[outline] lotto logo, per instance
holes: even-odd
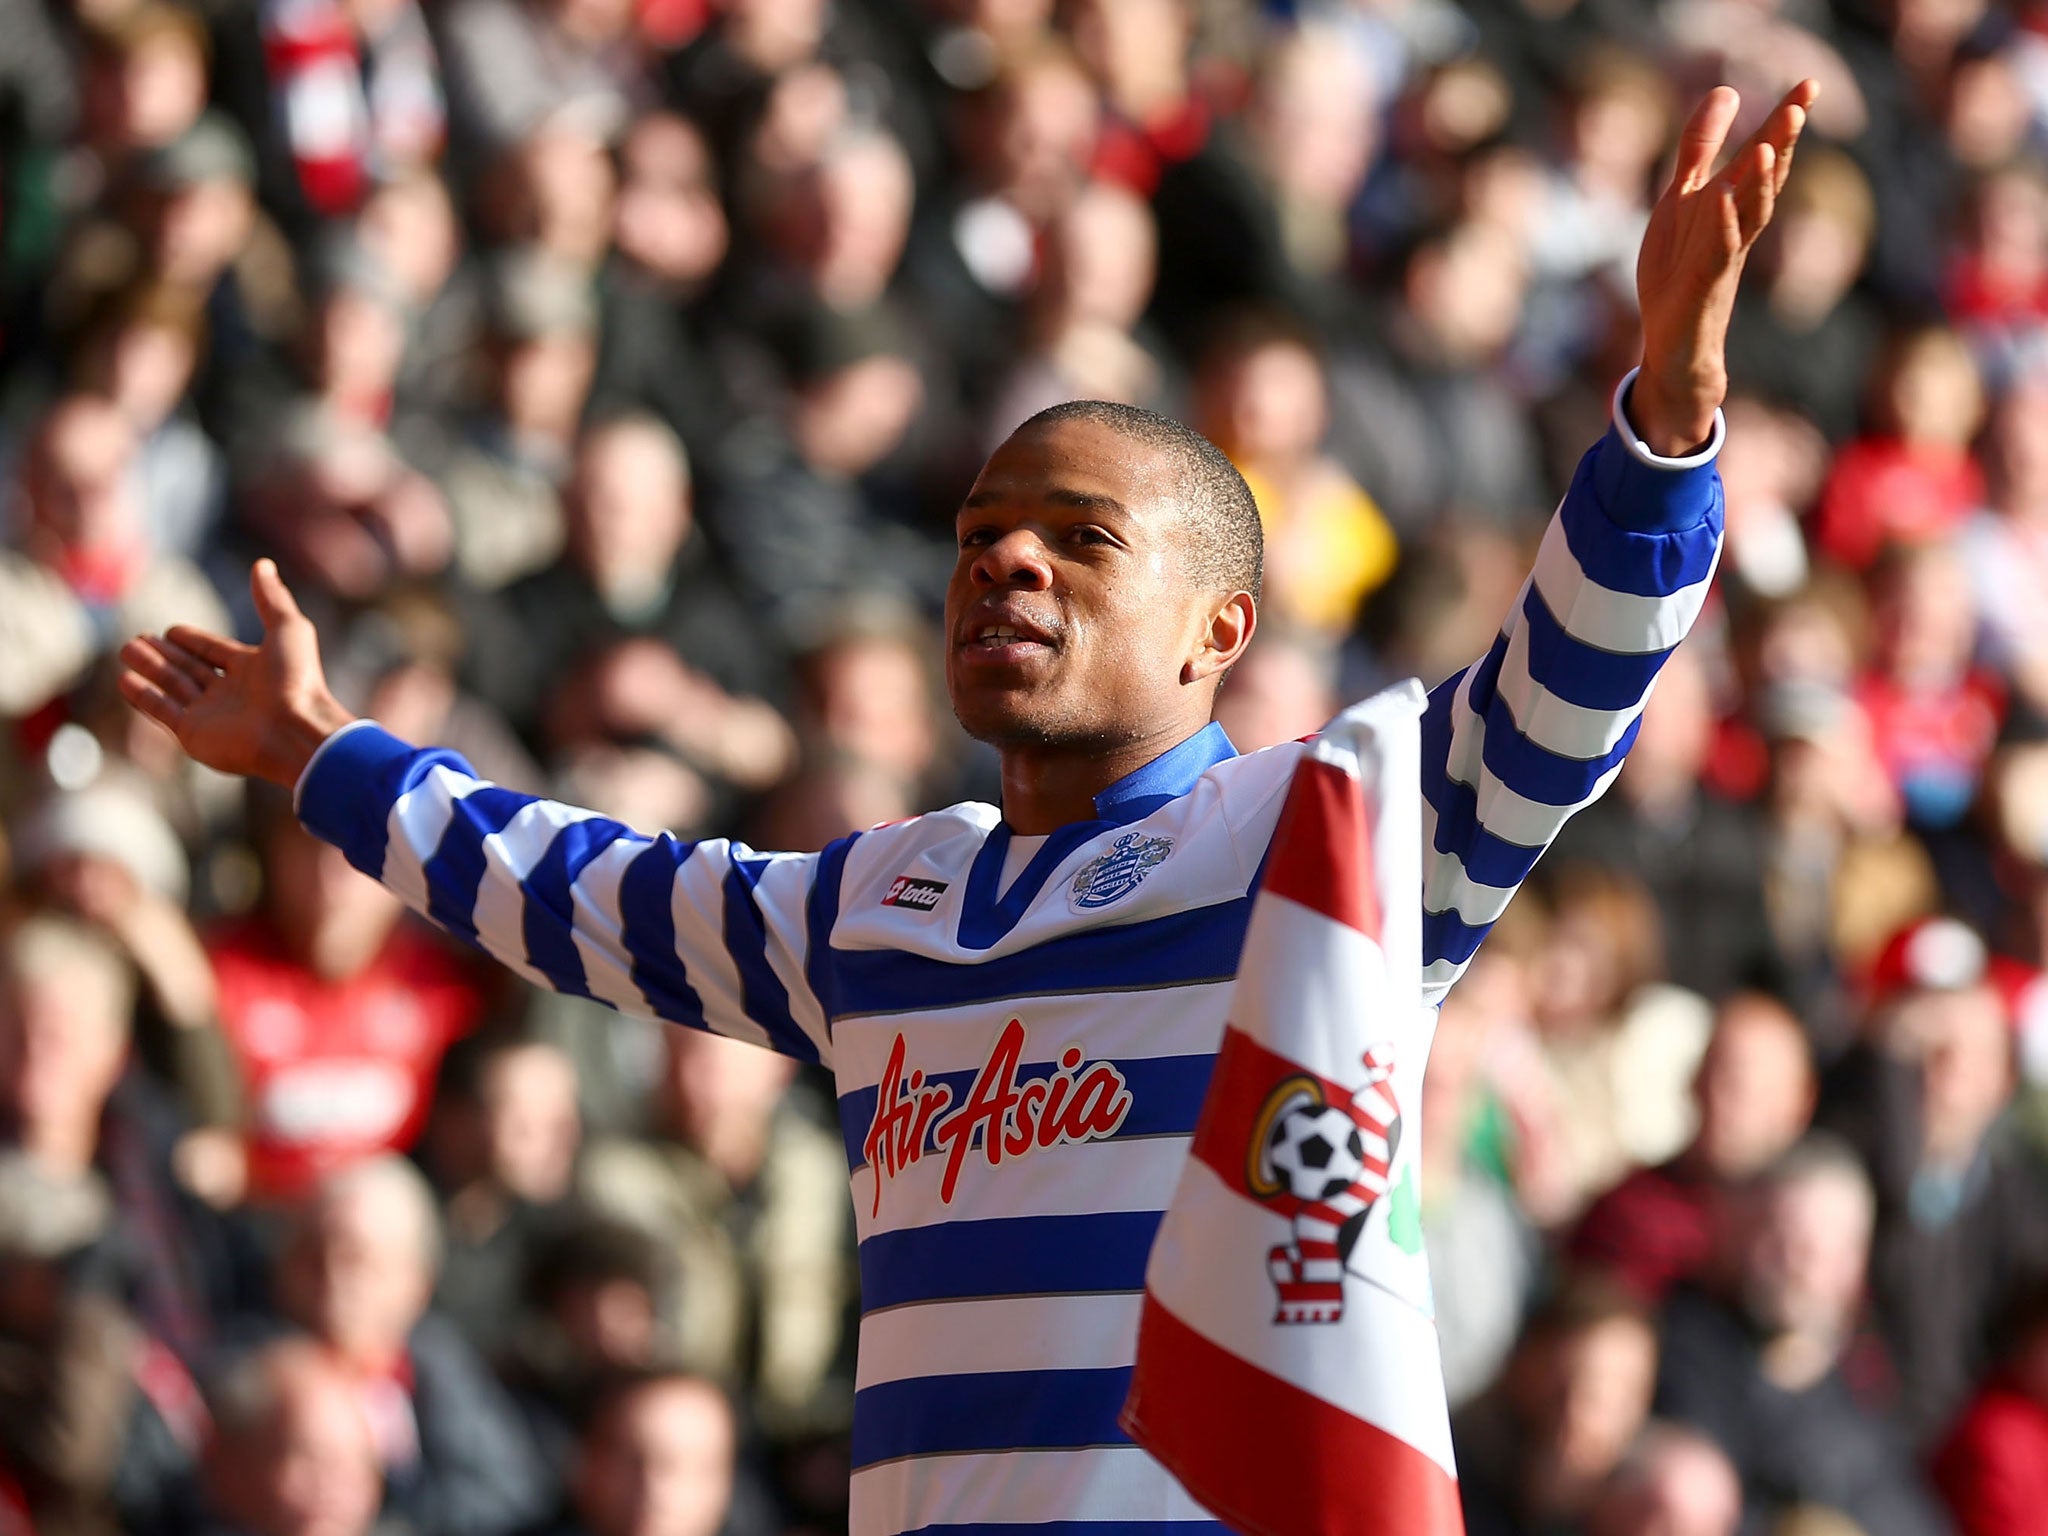
[[[875,1182],[873,1209],[878,1214],[883,1182],[922,1160],[928,1145],[947,1159],[940,1189],[940,1202],[950,1205],[971,1149],[981,1153],[992,1168],[1037,1149],[1113,1137],[1128,1115],[1133,1101],[1124,1074],[1110,1062],[1087,1063],[1078,1045],[1064,1047],[1050,1076],[1021,1075],[1027,1032],[1019,1019],[1010,1019],[961,1100],[948,1083],[929,1081],[921,1068],[906,1068],[906,1042],[899,1032],[880,1083],[876,1111],[863,1145]]]
[[[921,911],[932,911],[949,886],[943,882],[900,876],[895,879],[882,901],[883,905],[906,907]]]

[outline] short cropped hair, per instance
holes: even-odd
[[[1822,1180],[1835,1181],[1853,1194],[1866,1225],[1875,1220],[1876,1196],[1866,1165],[1847,1141],[1829,1131],[1810,1131],[1758,1176],[1755,1186],[1763,1193],[1772,1194],[1795,1185]]]
[[[341,1201],[360,1196],[379,1202],[381,1214],[408,1227],[421,1266],[437,1274],[444,1254],[438,1208],[431,1186],[413,1163],[397,1153],[383,1153],[346,1166],[328,1175],[317,1185],[307,1215],[311,1217]]]
[[[1263,574],[1263,537],[1257,504],[1245,479],[1226,455],[1208,439],[1179,421],[1135,406],[1099,400],[1077,400],[1054,405],[1027,419],[1019,432],[1075,420],[1098,423],[1167,457],[1176,482],[1176,492],[1191,536],[1188,548],[1190,572],[1201,585],[1220,591],[1244,591],[1259,596]]]

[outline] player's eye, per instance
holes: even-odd
[[[964,550],[985,548],[995,541],[996,535],[994,529],[984,526],[974,526],[963,530],[959,536],[959,546]]]
[[[1088,545],[1106,545],[1115,542],[1106,530],[1094,525],[1078,525],[1068,531],[1067,538],[1068,542]]]

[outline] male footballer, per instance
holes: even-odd
[[[993,453],[957,514],[958,555],[945,606],[945,682],[960,722],[1001,754],[1003,807],[968,803],[840,840],[816,855],[763,854],[727,840],[683,842],[479,781],[459,756],[408,744],[344,711],[326,687],[314,631],[267,560],[251,576],[266,638],[256,647],[185,627],[125,647],[124,695],[208,766],[293,787],[302,822],[424,914],[538,984],[819,1062],[834,1075],[857,1215],[863,1303],[852,1477],[853,1536],[954,1533],[1031,1524],[1098,1536],[1223,1529],[1119,1429],[1150,1242],[1180,1173],[1219,1040],[1262,857],[1302,746],[1239,755],[1210,716],[1220,683],[1254,636],[1261,571],[1260,520],[1244,481],[1212,444],[1177,423],[1123,406],[1083,401],[1042,411]],[[1673,183],[1653,208],[1638,264],[1644,362],[1615,392],[1612,427],[1580,462],[1519,601],[1487,656],[1434,690],[1423,723],[1425,987],[1438,1001],[1566,818],[1598,796],[1620,768],[1657,670],[1699,612],[1719,551],[1724,334],[1746,255],[1769,220],[1816,86],[1791,91],[1747,145],[1716,171],[1739,99],[1716,89],[1683,128]]]

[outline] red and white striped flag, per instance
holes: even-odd
[[[1152,1249],[1125,1429],[1223,1522],[1247,1536],[1456,1536],[1463,1530],[1418,1211],[1418,1101],[1434,1017],[1421,1003],[1419,720],[1425,697],[1413,681],[1346,711],[1312,743],[1291,783],[1253,911],[1226,1033],[1187,1166]]]

